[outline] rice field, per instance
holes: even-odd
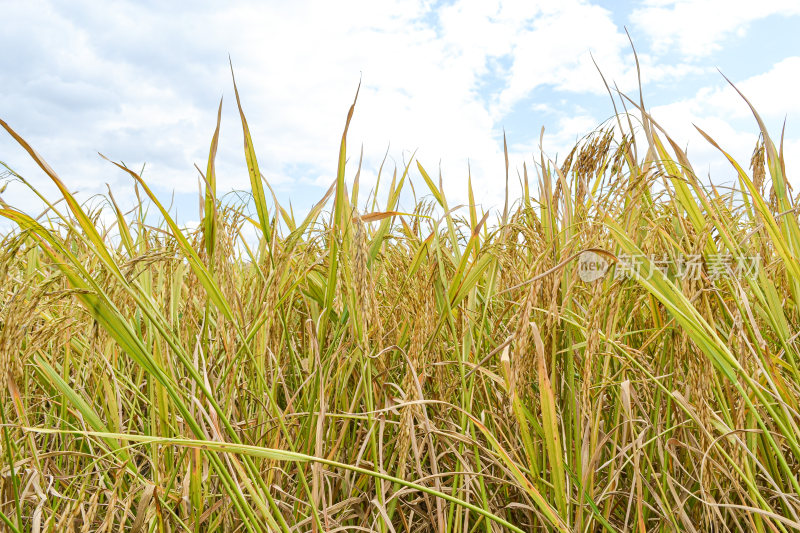
[[[541,157],[505,174],[521,183],[523,195],[490,212],[478,211],[469,183],[467,206],[450,205],[439,181],[415,158],[404,167],[379,169],[382,194],[359,204],[359,176],[345,175],[347,129],[358,103],[346,115],[335,184],[302,220],[278,203],[261,175],[244,113],[240,115],[253,198],[244,205],[219,200],[215,164],[219,118],[203,173],[202,222],[194,229],[182,228],[137,172],[113,162],[129,175],[141,201],[133,211],[122,212],[111,193],[99,204],[80,204],[59,176],[10,125],[0,122],[61,191],[44,215],[2,202],[0,215],[15,225],[0,244],[0,416],[0,517],[3,531],[158,532],[515,532],[675,531],[786,532],[800,530],[800,226],[779,140],[776,144],[754,110],[754,134],[761,134],[750,161],[735,161],[717,146],[739,175],[734,191],[701,183],[685,153],[636,101],[619,99],[627,110],[580,142],[562,162]],[[114,224],[103,224],[100,207],[113,214]],[[414,206],[401,208],[413,190]]]

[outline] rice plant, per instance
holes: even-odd
[[[78,203],[68,186],[8,123],[0,122],[61,191],[42,216],[2,202],[0,215],[16,225],[0,245],[0,415],[0,518],[7,531],[168,532],[364,531],[397,532],[791,531],[800,529],[800,227],[782,153],[753,109],[760,140],[750,162],[736,161],[702,131],[739,174],[737,186],[728,192],[700,181],[685,153],[637,102],[623,98],[627,111],[581,141],[561,163],[542,157],[519,172],[523,195],[500,211],[479,212],[468,183],[469,206],[453,206],[420,160],[378,175],[389,193],[359,205],[359,177],[346,176],[347,131],[357,103],[346,114],[335,184],[301,221],[268,193],[237,92],[252,201],[236,205],[218,198],[215,161],[220,115],[213,131],[203,180],[202,221],[196,229],[184,229],[136,171],[122,164],[141,200],[134,210],[123,213],[110,192],[101,206]],[[425,192],[411,209],[401,210],[401,198],[418,172]],[[101,208],[114,214],[113,225],[102,224]],[[26,181],[9,168],[8,179]]]

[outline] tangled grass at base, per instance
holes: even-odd
[[[800,226],[783,165],[782,143],[774,144],[754,110],[762,135],[751,162],[736,163],[739,194],[723,193],[698,181],[685,154],[643,110],[634,104],[636,118],[621,113],[612,127],[589,136],[559,165],[542,158],[520,175],[524,195],[493,218],[477,210],[469,187],[469,205],[455,209],[418,161],[379,177],[391,183],[387,197],[358,206],[358,176],[345,185],[346,131],[342,138],[336,183],[302,221],[267,197],[246,122],[241,114],[255,213],[217,201],[214,163],[220,123],[210,145],[202,221],[196,230],[181,229],[138,174],[128,170],[143,200],[133,212],[123,214],[109,193],[107,205],[117,216],[113,228],[100,227],[99,212],[77,203],[64,183],[8,125],[2,123],[58,186],[64,197],[39,219],[3,202],[0,213],[19,227],[2,238],[0,266],[0,371],[3,377],[0,489],[3,528],[12,531],[247,531],[493,532],[498,531],[792,531],[800,528],[800,308]],[[580,278],[575,256],[588,248],[612,263],[624,254],[667,258],[758,255],[762,264],[755,276],[682,278],[646,260],[633,280],[609,274],[590,284]],[[398,209],[414,164],[427,191],[409,214]],[[257,243],[242,237],[254,229]]]

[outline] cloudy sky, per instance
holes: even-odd
[[[717,69],[734,81],[764,115],[777,138],[784,118],[790,180],[800,159],[800,36],[800,3],[796,0],[655,0],[633,1],[541,0],[508,2],[456,0],[238,2],[84,1],[0,1],[0,115],[38,150],[71,188],[86,198],[110,188],[121,203],[132,203],[132,181],[98,156],[98,152],[137,169],[146,164],[144,176],[166,201],[174,193],[179,218],[188,224],[197,219],[197,165],[204,169],[220,97],[224,97],[218,176],[221,191],[249,188],[228,60],[230,54],[262,171],[281,199],[301,214],[321,196],[334,179],[341,131],[359,80],[363,83],[348,141],[353,165],[364,148],[363,188],[367,191],[388,148],[388,167],[401,166],[413,152],[431,174],[441,170],[448,195],[464,198],[469,167],[480,203],[488,209],[503,202],[502,134],[507,132],[513,169],[532,162],[544,126],[544,150],[554,159],[574,141],[613,115],[613,109],[590,52],[607,78],[632,96],[636,91],[635,63],[624,28],[630,32],[641,61],[645,105],[688,151],[698,171],[721,183],[732,176],[729,168],[694,132],[692,122],[702,127],[746,163],[756,140],[757,129],[744,103],[732,94]],[[56,191],[4,131],[0,136],[0,159],[54,199]],[[35,210],[31,195],[13,182],[2,196],[9,204]]]

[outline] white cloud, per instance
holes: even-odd
[[[797,88],[800,83],[800,56],[794,56],[782,60],[774,65],[766,72],[746,79],[734,84],[753,105],[760,114],[770,117],[781,117],[788,114],[800,117],[800,101],[797,97]],[[742,117],[750,117],[751,113],[748,107],[732,87],[728,83],[717,87],[702,89],[697,99],[721,116]]]
[[[715,182],[729,181],[736,177],[734,170],[718,151],[702,138],[693,125],[700,127],[736,159],[743,168],[747,169],[758,135],[758,126],[748,106],[729,84],[723,82],[717,86],[701,88],[693,97],[669,104],[652,108],[651,114],[682,147],[688,144],[690,161],[694,164],[696,172],[702,176],[710,173]],[[800,131],[796,125],[800,120],[800,105],[793,95],[792,88],[800,84],[800,57],[791,57],[777,63],[767,72],[734,83],[753,105],[766,124],[771,137],[777,145],[780,141],[783,119],[787,119],[786,141],[784,147],[788,177],[791,182],[797,184],[800,177],[793,174],[800,160],[797,148],[800,144]]]
[[[650,35],[655,53],[663,54],[677,49],[685,56],[692,58],[702,57],[723,49],[723,41],[731,36],[744,37],[751,22],[773,15],[791,16],[800,14],[800,3],[795,0],[763,0],[756,2],[749,0],[645,0],[644,7],[635,9],[631,15],[631,20],[639,30]]]
[[[427,166],[436,167],[441,156],[445,180],[461,183],[469,157],[477,184],[487,191],[495,190],[490,173],[502,168],[498,121],[507,110],[538,86],[549,84],[581,90],[601,84],[586,54],[592,46],[609,69],[621,65],[626,43],[607,10],[579,1],[563,3],[547,0],[527,4],[459,1],[435,11],[427,1],[399,0],[389,3],[353,2],[346,5],[314,1],[275,5],[241,1],[223,9],[201,3],[189,14],[173,12],[169,5],[117,2],[102,9],[83,1],[66,7],[44,2],[15,5],[5,13],[17,31],[5,35],[4,49],[21,42],[14,68],[6,68],[12,81],[0,94],[7,119],[34,142],[70,183],[87,190],[97,190],[116,173],[95,157],[95,150],[136,167],[148,160],[150,176],[165,188],[193,193],[196,179],[192,164],[205,158],[219,92],[227,94],[219,162],[221,182],[232,187],[248,186],[241,159],[241,143],[224,53],[232,54],[243,100],[264,173],[270,178],[298,171],[297,180],[333,171],[343,118],[361,72],[364,84],[351,133],[351,147],[363,142],[371,165],[390,142],[397,149],[418,149]],[[503,93],[491,107],[476,89],[485,76],[495,77]],[[508,73],[489,70],[490,61],[505,56],[512,58]]]

